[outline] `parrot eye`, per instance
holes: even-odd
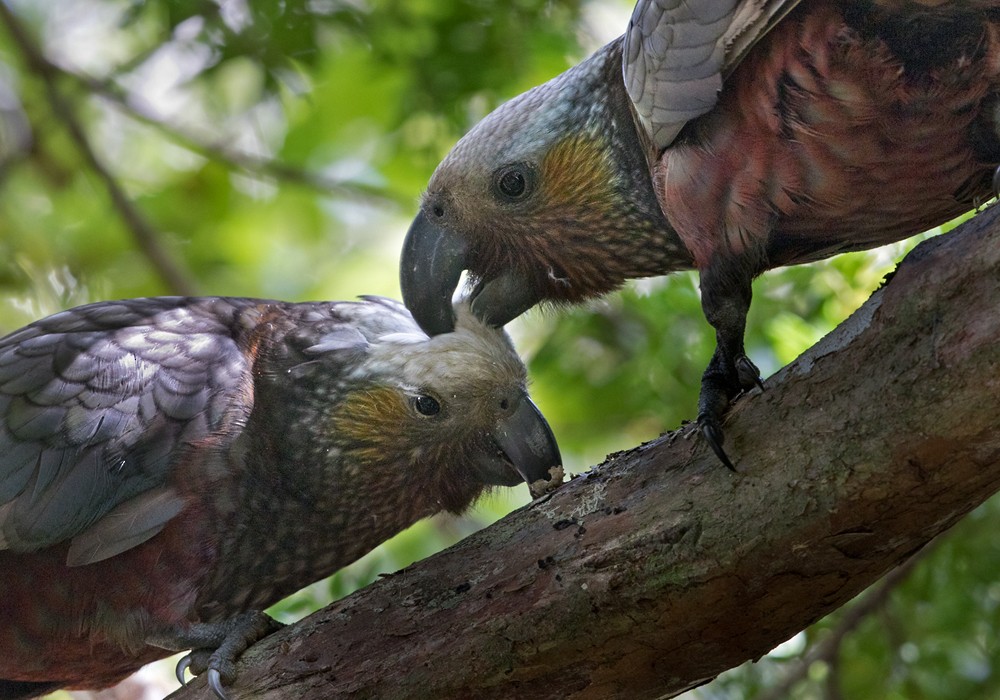
[[[417,412],[425,416],[434,416],[440,412],[440,405],[438,401],[432,397],[427,395],[417,395],[412,401]]]
[[[527,165],[522,163],[503,167],[496,172],[494,182],[495,189],[502,199],[509,201],[517,201],[523,199],[530,191],[531,179],[531,171]]]

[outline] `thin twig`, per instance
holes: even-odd
[[[97,156],[71,104],[60,91],[56,83],[61,71],[47,59],[9,7],[0,1],[0,17],[24,58],[29,69],[43,79],[48,100],[55,115],[63,124],[88,166],[103,182],[109,194],[113,206],[132,235],[137,245],[150,262],[171,293],[186,295],[195,295],[195,287],[188,275],[162,245],[158,233],[126,194],[119,183]]]
[[[354,181],[350,182],[330,177],[274,159],[235,150],[208,142],[165,120],[133,94],[126,95],[116,83],[98,79],[53,65],[64,76],[77,82],[91,93],[100,97],[130,118],[152,127],[182,146],[209,159],[248,173],[268,175],[282,181],[307,187],[325,194],[338,194],[378,206],[398,203],[381,188]]]
[[[754,700],[785,700],[794,685],[807,677],[811,665],[818,661],[835,661],[831,665],[835,667],[844,638],[854,630],[873,613],[883,608],[888,601],[891,594],[909,575],[918,563],[924,559],[933,546],[928,546],[888,573],[865,595],[842,615],[834,628],[802,655],[780,683],[769,688],[757,696]],[[827,684],[828,691],[839,686]],[[831,672],[835,672],[835,668],[831,668]]]

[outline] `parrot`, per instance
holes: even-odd
[[[526,482],[547,491],[561,480],[560,453],[551,429],[527,393],[525,368],[505,333],[476,319],[467,305],[457,307],[454,332],[428,337],[400,302],[372,296],[349,302],[291,302],[227,297],[156,297],[92,303],[45,317],[0,340],[0,699],[29,698],[59,688],[105,688],[149,662],[188,649],[176,672],[207,672],[210,687],[221,699],[235,676],[235,660],[253,643],[281,626],[262,609],[347,565],[412,523],[439,512],[462,513],[486,490]]]
[[[499,106],[464,135],[433,171],[403,244],[400,263],[401,296],[420,326],[431,335],[453,328],[452,298],[463,276],[474,314],[492,325],[502,325],[539,303],[559,305],[581,302],[616,290],[624,280],[697,270],[703,314],[715,332],[716,348],[701,380],[696,428],[724,465],[736,470],[724,447],[723,419],[731,402],[762,383],[760,372],[745,351],[744,337],[754,278],[769,270],[898,241],[942,224],[995,198],[1000,180],[1000,0],[638,0],[624,34],[569,70]]]

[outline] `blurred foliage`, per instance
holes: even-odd
[[[625,27],[629,0],[93,0],[10,0],[4,5],[51,64],[33,64],[7,23],[0,23],[0,333],[66,307],[92,300],[176,292],[145,253],[70,129],[78,123],[107,175],[119,183],[173,261],[201,293],[303,299],[341,299],[368,292],[397,296],[396,259],[409,218],[433,166],[462,133],[498,103],[564,70]],[[712,350],[713,336],[702,316],[696,277],[682,274],[640,282],[582,309],[534,311],[512,325],[512,334],[530,362],[534,396],[554,426],[570,471],[579,471],[693,417],[700,375]],[[786,697],[802,700],[825,697],[935,699],[1000,697],[998,666],[1000,507],[992,500],[963,521],[885,604],[847,636],[836,657],[814,661]],[[771,273],[755,283],[746,347],[766,376],[793,359],[859,306],[912,243]],[[465,519],[439,518],[419,524],[341,572],[275,607],[274,614],[289,620],[447,545],[528,499],[524,488],[491,494]],[[804,650],[836,629],[845,613],[838,611],[756,663],[733,670],[690,696],[723,700],[763,696],[791,672]]]

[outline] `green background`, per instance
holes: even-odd
[[[631,7],[621,0],[295,0],[215,3],[206,1],[19,0],[8,5],[19,27],[48,62],[33,61],[6,21],[0,24],[0,334],[68,306],[101,299],[189,292],[289,299],[349,299],[364,293],[399,297],[396,261],[405,230],[432,169],[462,133],[500,102],[559,73],[623,30]],[[696,276],[682,274],[631,284],[621,292],[578,309],[533,311],[509,327],[530,368],[533,394],[560,441],[569,472],[582,472],[608,454],[646,441],[694,416],[698,383],[713,346],[713,334],[701,314]],[[999,698],[997,629],[1000,622],[998,506],[990,500],[941,540],[914,572],[823,657],[806,665],[784,698]],[[889,248],[768,274],[756,283],[747,334],[747,350],[766,376],[793,359],[858,307],[915,240]],[[289,621],[388,572],[426,556],[528,500],[525,487],[489,496],[464,518],[437,518],[421,523],[329,580],[315,584],[275,608],[275,614]],[[754,664],[740,667],[690,695],[701,698],[765,698],[798,667],[803,651],[843,623],[841,610]],[[133,214],[140,216],[163,254],[152,256],[137,243]],[[106,184],[109,176],[133,205],[114,205]],[[79,127],[98,164],[90,162],[73,127]]]

